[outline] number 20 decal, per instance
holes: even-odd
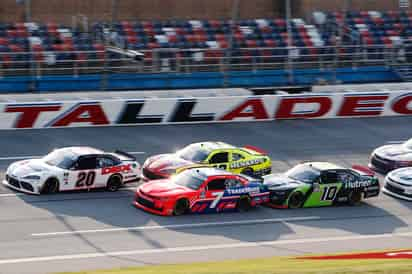
[[[325,187],[322,195],[321,198],[322,201],[333,201],[335,198],[337,193],[337,189],[339,189],[335,186],[330,186],[332,187]]]
[[[92,186],[94,183],[96,175],[95,171],[92,171],[88,172],[81,172],[78,174],[78,178],[75,185],[77,187]]]

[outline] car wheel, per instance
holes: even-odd
[[[239,212],[245,212],[250,210],[252,206],[251,205],[251,198],[248,196],[242,196],[238,201],[236,207]]]
[[[360,191],[353,191],[349,194],[348,201],[349,205],[354,206],[356,206],[360,204],[362,200],[362,192]]]
[[[243,170],[242,170],[241,174],[243,174],[250,177],[254,177],[254,173],[252,169],[251,168],[247,168]]]
[[[107,183],[106,189],[111,192],[115,192],[120,188],[122,184],[122,180],[120,176],[118,175],[114,175],[110,177]]]
[[[54,178],[49,178],[45,183],[41,191],[41,194],[53,194],[58,192],[59,190],[59,184],[58,180]]]
[[[173,215],[177,216],[182,215],[188,211],[189,207],[189,203],[187,199],[179,199],[176,203],[174,207],[173,214]]]
[[[303,206],[304,200],[304,195],[300,192],[295,192],[289,197],[288,202],[288,207],[292,209],[299,208],[301,208]]]

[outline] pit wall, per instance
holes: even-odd
[[[0,103],[0,129],[45,128],[60,127],[146,125],[160,125],[194,123],[211,123],[257,121],[274,121],[288,119],[322,119],[389,116],[412,115],[412,90],[405,91],[366,93],[306,94],[292,96],[284,95],[211,97],[193,98],[134,99],[61,101],[42,103],[23,102],[19,103]]]
[[[376,67],[350,68],[340,68],[335,71],[312,69],[294,70],[292,82],[290,82],[289,74],[284,70],[267,70],[228,72],[227,77],[218,72],[176,73],[140,74],[85,75],[75,76],[66,75],[58,76],[28,77],[24,76],[16,77],[8,77],[0,78],[0,92],[6,93],[36,91],[36,92],[81,91],[112,90],[136,90],[159,89],[191,89],[206,88],[239,87],[254,87],[285,86],[289,85],[296,86],[309,86],[314,85],[320,82],[328,82],[333,83],[337,81],[341,83],[374,83],[397,82],[401,81],[399,75],[392,71],[389,67]]]

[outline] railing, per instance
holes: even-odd
[[[332,47],[280,48],[247,48],[235,49],[229,54],[222,49],[156,49],[149,51],[142,51],[145,55],[144,61],[137,62],[113,53],[104,51],[28,52],[20,52],[0,53],[0,77],[25,75],[26,76],[39,77],[47,75],[72,75],[89,74],[128,73],[153,73],[172,72],[181,73],[218,71],[224,73],[232,71],[253,70],[272,70],[276,69],[283,70],[292,67],[291,73],[296,69],[305,69],[309,68],[332,71],[340,67],[388,66],[393,64],[395,60],[404,59],[403,63],[412,63],[412,51],[379,45],[367,46],[355,45],[351,46]]]

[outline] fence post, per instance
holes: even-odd
[[[286,71],[288,72],[288,80],[289,84],[293,84],[294,81],[293,68],[292,51],[293,42],[292,37],[292,32],[291,19],[292,15],[291,0],[285,0],[286,2],[286,25],[288,37],[287,42],[287,67]]]
[[[104,62],[103,73],[101,77],[102,77],[101,84],[101,90],[107,90],[108,84],[108,64],[107,51],[105,48],[104,55]]]

